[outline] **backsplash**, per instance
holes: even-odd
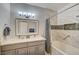
[[[79,23],[70,23],[70,24],[58,25],[51,25],[51,29],[62,30],[79,30]]]

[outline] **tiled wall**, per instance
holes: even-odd
[[[62,12],[61,10],[62,13],[58,14],[58,18],[57,16],[58,20],[57,18],[58,23],[56,24],[60,25],[61,23],[61,25],[65,24],[74,23],[79,23],[79,18],[75,16],[78,16],[79,14],[79,5],[77,5],[69,9]],[[65,6],[63,9],[67,9]],[[69,7],[71,7],[70,5]],[[74,4],[74,3],[73,2],[73,4]]]
[[[79,48],[79,31],[75,30],[52,30],[52,36],[53,36],[55,31],[55,35],[56,36],[52,37],[53,39],[51,40],[55,41],[58,40],[56,41],[61,41],[62,42],[70,45],[75,47]],[[63,39],[67,36],[69,35],[69,37],[65,39]]]
[[[66,44],[69,44],[73,46],[79,48],[79,30],[61,30],[59,29],[59,30],[52,30],[52,40],[59,40],[59,41],[65,42]],[[63,24],[68,24],[68,25],[65,25],[66,27],[65,29],[66,29],[72,25],[69,25],[69,24],[73,24],[73,23],[79,23],[79,18],[75,16],[79,15],[79,5],[75,6],[59,14],[58,14],[57,20],[58,20],[58,22],[57,25],[63,25]],[[70,37],[68,37],[67,39],[63,40],[68,34]],[[64,7],[63,9],[66,9],[66,7]],[[79,26],[75,28],[78,28],[79,29]],[[53,36],[55,34],[55,36]],[[71,6],[68,6],[71,7]],[[72,26],[73,27],[73,26]],[[75,26],[74,27],[75,27]],[[74,29],[74,28],[73,28]]]

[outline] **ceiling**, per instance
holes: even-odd
[[[61,9],[65,6],[69,4],[70,3],[28,3],[31,5],[37,6],[50,9],[56,11],[57,11]]]

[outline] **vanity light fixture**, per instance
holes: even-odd
[[[26,18],[34,18],[35,16],[35,14],[33,13],[27,12],[23,12],[19,11],[18,14],[20,16],[24,16]]]

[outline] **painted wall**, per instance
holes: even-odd
[[[71,45],[75,47],[79,48],[79,30],[55,30],[56,35],[55,35],[54,39],[57,40],[58,40]],[[78,18],[75,16],[79,15],[79,5],[75,6],[59,14],[58,15],[57,19],[58,21],[57,25],[58,23],[58,25],[72,23],[79,23],[79,18]],[[72,7],[70,5],[68,6],[63,8],[64,11],[67,7]],[[64,38],[68,35],[70,36],[68,38],[64,40]],[[53,35],[53,34],[52,33],[52,35]]]
[[[19,37],[17,35],[16,37],[15,30],[15,18],[17,18],[18,12],[19,11],[28,12],[32,12],[36,14],[36,18],[35,19],[39,21],[39,35],[45,36],[45,20],[49,17],[55,14],[56,12],[49,9],[47,9],[39,7],[33,6],[32,5],[17,3],[19,4],[15,3],[10,3],[12,4],[0,4],[0,38],[3,39],[4,39],[3,34],[3,30],[5,26],[4,25],[4,24],[8,24],[8,27],[9,25],[11,29],[11,33],[9,37],[8,35],[8,39],[15,39]],[[55,19],[51,19],[53,22],[54,23],[57,21]],[[21,36],[24,37],[26,36]],[[1,23],[1,21],[2,21],[2,22]]]
[[[0,3],[0,39],[3,39],[3,30],[5,26],[3,25],[6,24],[9,26],[10,26],[10,4],[4,3]]]

